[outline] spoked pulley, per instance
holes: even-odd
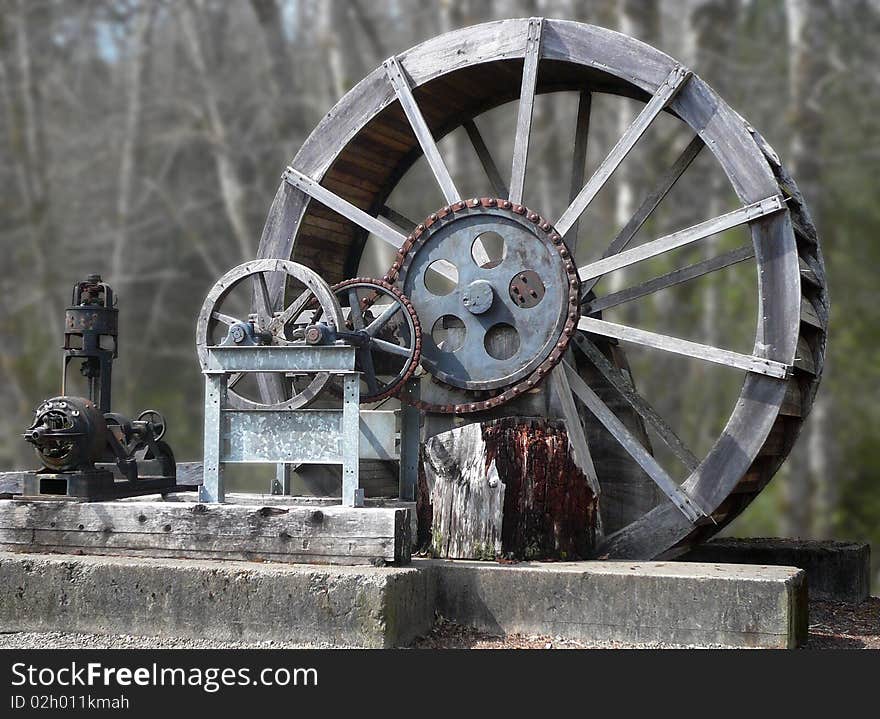
[[[316,273],[303,265],[286,260],[268,259],[243,263],[227,272],[208,293],[198,317],[196,336],[197,351],[202,368],[206,368],[208,346],[222,344],[243,346],[252,345],[281,345],[306,342],[306,329],[317,314],[331,333],[344,327],[342,311],[330,286]],[[306,406],[316,398],[329,380],[327,372],[282,378],[268,373],[257,375],[261,395],[269,399],[259,400],[244,395],[240,385],[247,377],[244,372],[230,377],[228,384],[228,401],[231,406],[243,409],[298,409]],[[238,308],[250,308],[252,299],[256,312],[234,315],[225,310],[223,302],[236,292],[243,293]],[[295,286],[292,300],[284,306],[284,290],[290,284]],[[279,287],[281,291],[273,297],[269,287]]]
[[[367,278],[356,278],[337,284],[332,288],[343,310],[345,325],[341,338],[357,347],[356,368],[361,374],[360,400],[362,404],[374,403],[399,394],[406,382],[413,377],[419,367],[422,345],[419,317],[409,300],[402,292],[388,282]]]

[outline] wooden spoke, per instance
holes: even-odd
[[[689,471],[694,471],[699,464],[698,459],[656,411],[635,389],[629,377],[621,370],[613,365],[594,343],[579,331],[573,337],[574,344],[587,358],[617,392],[642,418],[655,432]]]
[[[221,322],[229,327],[240,322],[237,318],[222,313],[218,311],[213,311],[211,315],[212,319]]]
[[[509,193],[510,202],[521,205],[523,194],[528,156],[528,152],[536,86],[538,66],[540,56],[543,19],[534,17],[529,19],[522,76],[521,89],[517,121]]]
[[[284,180],[322,204],[340,214],[364,229],[380,238],[398,250],[405,240],[405,235],[378,219],[370,215],[341,197],[323,187],[313,179],[298,171],[292,167],[288,167],[284,174]]]
[[[284,326],[292,321],[296,320],[305,308],[309,300],[313,297],[313,293],[309,290],[304,290],[274,321],[277,325]]]
[[[673,165],[664,175],[653,190],[645,199],[630,219],[617,235],[603,254],[602,259],[615,255],[624,250],[647,220],[700,152],[705,145],[700,137],[696,136],[684,150]],[[581,296],[586,297],[599,280],[598,276],[581,284]]]
[[[569,202],[573,202],[583,186],[587,155],[590,119],[591,115],[592,93],[587,90],[580,92],[575,133],[572,167],[570,186]],[[576,253],[578,241],[578,232],[579,218],[576,218],[564,238],[571,252],[572,256],[576,258]]]
[[[386,205],[383,205],[379,213],[383,217],[387,218],[390,222],[399,227],[405,232],[410,233],[417,227],[417,224],[407,217]]]
[[[274,314],[273,305],[266,280],[265,273],[260,272],[254,275],[253,283],[254,285],[254,305],[264,329],[267,328],[272,319]]]
[[[550,377],[551,384],[560,402],[562,408],[567,430],[568,438],[574,452],[574,460],[585,476],[594,496],[598,496],[601,491],[593,461],[582,425],[573,398],[572,392],[564,369],[557,365],[552,371]]]
[[[360,302],[355,288],[350,288],[348,291],[349,304],[350,310],[350,316],[354,331],[363,330],[365,327],[364,319]]]
[[[477,126],[473,120],[466,120],[463,125],[478,158],[492,186],[494,192],[498,198],[503,198],[508,197],[509,192],[497,166],[489,151]]]
[[[406,115],[410,125],[421,147],[425,157],[448,203],[450,204],[462,199],[440,154],[432,134],[414,98],[409,82],[405,76],[397,58],[393,56],[383,63],[387,76]]]
[[[785,204],[781,197],[775,195],[736,210],[631,249],[581,267],[578,271],[582,281],[600,277],[606,273],[626,267],[647,259],[689,244],[767,215],[785,209]]]
[[[582,331],[607,337],[611,337],[726,366],[781,379],[788,378],[790,367],[779,362],[755,356],[741,354],[736,352],[630,327],[588,317],[581,317],[577,326]]]
[[[754,256],[754,249],[752,245],[745,245],[720,255],[689,266],[672,271],[636,285],[596,299],[590,302],[584,310],[584,314],[592,314],[651,294],[661,290],[719,270],[746,260]]]
[[[371,339],[371,345],[378,349],[387,353],[406,358],[410,356],[411,350],[405,347],[400,346],[390,342],[376,338]]]
[[[583,213],[613,173],[654,120],[675,96],[690,76],[691,72],[680,66],[676,66],[670,73],[646,105],[572,202],[555,225],[557,230],[561,235],[566,236],[574,223]]]
[[[563,360],[562,365],[574,393],[639,465],[663,492],[693,524],[706,514],[672,479],[647,450],[583,380],[572,366]]]
[[[402,309],[402,306],[396,302],[391,302],[366,328],[366,332],[371,336],[375,336],[396,313]]]

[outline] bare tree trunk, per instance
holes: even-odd
[[[786,0],[785,7],[790,62],[789,73],[790,160],[791,170],[798,178],[799,185],[810,206],[815,225],[822,227],[821,191],[822,163],[820,150],[822,141],[823,120],[818,93],[824,85],[822,81],[830,70],[827,28],[834,10],[826,3],[814,3],[803,0]],[[786,533],[795,536],[830,535],[838,497],[834,477],[830,476],[827,438],[831,399],[827,392],[819,392],[806,427],[805,440],[793,453],[787,485],[786,502],[788,506]],[[827,382],[830,367],[827,362],[823,373]],[[831,239],[826,232],[825,241]]]
[[[135,177],[135,159],[142,114],[142,81],[147,52],[148,37],[155,7],[152,2],[142,2],[136,9],[130,48],[131,55],[128,61],[125,73],[126,110],[120,152],[116,214],[116,232],[112,249],[110,279],[115,283],[117,290],[122,290],[123,266],[128,245],[130,213],[133,200]]]
[[[179,7],[181,25],[189,54],[202,89],[202,98],[210,129],[210,138],[223,205],[238,246],[240,258],[245,260],[253,256],[256,249],[256,236],[251,232],[246,219],[245,202],[245,191],[236,168],[225,123],[219,107],[218,95],[213,78],[206,62],[196,20],[196,9],[191,2],[183,2]]]

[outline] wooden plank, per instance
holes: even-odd
[[[656,433],[689,471],[694,471],[699,464],[699,460],[658,413],[635,389],[624,373],[610,362],[594,343],[581,333],[576,333],[573,337],[574,344],[590,361],[609,383]]]
[[[583,90],[579,95],[579,99],[576,123],[570,183],[569,203],[574,201],[584,184],[592,103],[592,93],[588,90]],[[573,222],[564,239],[570,250],[573,257],[576,257],[578,238],[579,217]]]
[[[790,367],[776,361],[701,344],[685,340],[592,318],[582,317],[579,321],[578,328],[582,331],[631,342],[694,358],[777,378],[784,379],[789,375]]]
[[[620,269],[706,238],[737,226],[783,210],[786,206],[780,196],[774,195],[690,227],[673,233],[631,249],[581,267],[578,271],[582,281],[600,277],[612,271]]]
[[[621,137],[583,188],[555,224],[557,230],[561,235],[566,236],[574,223],[583,213],[616,169],[655,119],[674,97],[691,75],[690,71],[680,66],[675,66],[634,121]]]
[[[520,95],[513,155],[509,193],[510,202],[521,205],[523,195],[528,158],[529,144],[539,61],[540,57],[543,18],[531,17],[528,22]]]
[[[583,311],[586,314],[592,314],[652,294],[661,290],[699,277],[754,257],[754,248],[750,245],[744,245],[721,255],[683,268],[678,269],[651,279],[634,286],[591,300]]]
[[[613,436],[680,511],[692,522],[698,521],[706,513],[695,505],[687,493],[678,486],[639,441],[581,378],[572,366],[563,360],[562,365],[566,372],[571,388],[575,394]]]
[[[801,312],[800,316],[801,322],[817,329],[825,331],[825,324],[819,316],[812,302],[804,295],[801,302]]]
[[[417,227],[417,223],[390,207],[384,204],[380,210],[379,214],[386,218],[395,225],[399,227],[405,232],[410,233]]]
[[[6,549],[53,550],[91,554],[117,553],[144,556],[165,556],[264,559],[291,562],[311,561],[355,563],[368,563],[373,560],[405,562],[409,560],[410,538],[407,508],[353,509],[339,506],[315,508],[284,506],[207,505],[184,502],[107,502],[87,503],[47,501],[0,500],[0,547]]]
[[[799,336],[797,344],[797,350],[793,366],[797,369],[815,376],[817,374],[813,351],[809,343],[805,337]]]
[[[396,57],[392,56],[383,63],[388,78],[406,115],[412,129],[423,151],[425,157],[446,199],[447,203],[451,204],[461,199],[460,195],[439,152],[431,132],[413,96],[410,85]]]
[[[646,197],[623,228],[619,232],[602,255],[603,259],[619,253],[625,249],[693,161],[705,145],[701,137],[696,136],[688,145],[677,159],[671,168],[661,177],[656,186]],[[594,278],[581,284],[581,296],[586,297],[600,278]]]
[[[302,191],[317,201],[339,213],[364,229],[380,238],[398,250],[405,240],[405,236],[385,223],[371,216],[359,208],[325,188],[314,180],[301,173],[292,167],[288,167],[284,174],[284,180],[293,186]]]
[[[508,197],[509,191],[487,146],[477,126],[473,120],[466,120],[463,125],[478,158],[492,186],[493,191],[498,198],[503,198]]]
[[[567,377],[563,369],[557,365],[551,373],[550,380],[554,390],[561,404],[569,441],[574,451],[574,460],[583,472],[594,495],[598,496],[601,491],[587,440],[580,420]]]

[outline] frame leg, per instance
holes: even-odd
[[[362,507],[364,503],[363,491],[359,486],[359,438],[360,432],[359,421],[359,379],[357,374],[347,374],[344,376],[343,421],[342,505],[349,507]]]
[[[401,425],[399,473],[399,499],[406,501],[416,501],[416,488],[419,465],[421,412],[404,400],[401,407]],[[409,380],[403,390],[406,399],[419,400],[419,379]]]
[[[199,501],[209,503],[221,503],[225,501],[225,490],[223,484],[223,465],[221,459],[221,413],[226,401],[227,382],[227,376],[222,374],[206,374],[205,399],[203,483],[199,489]]]

